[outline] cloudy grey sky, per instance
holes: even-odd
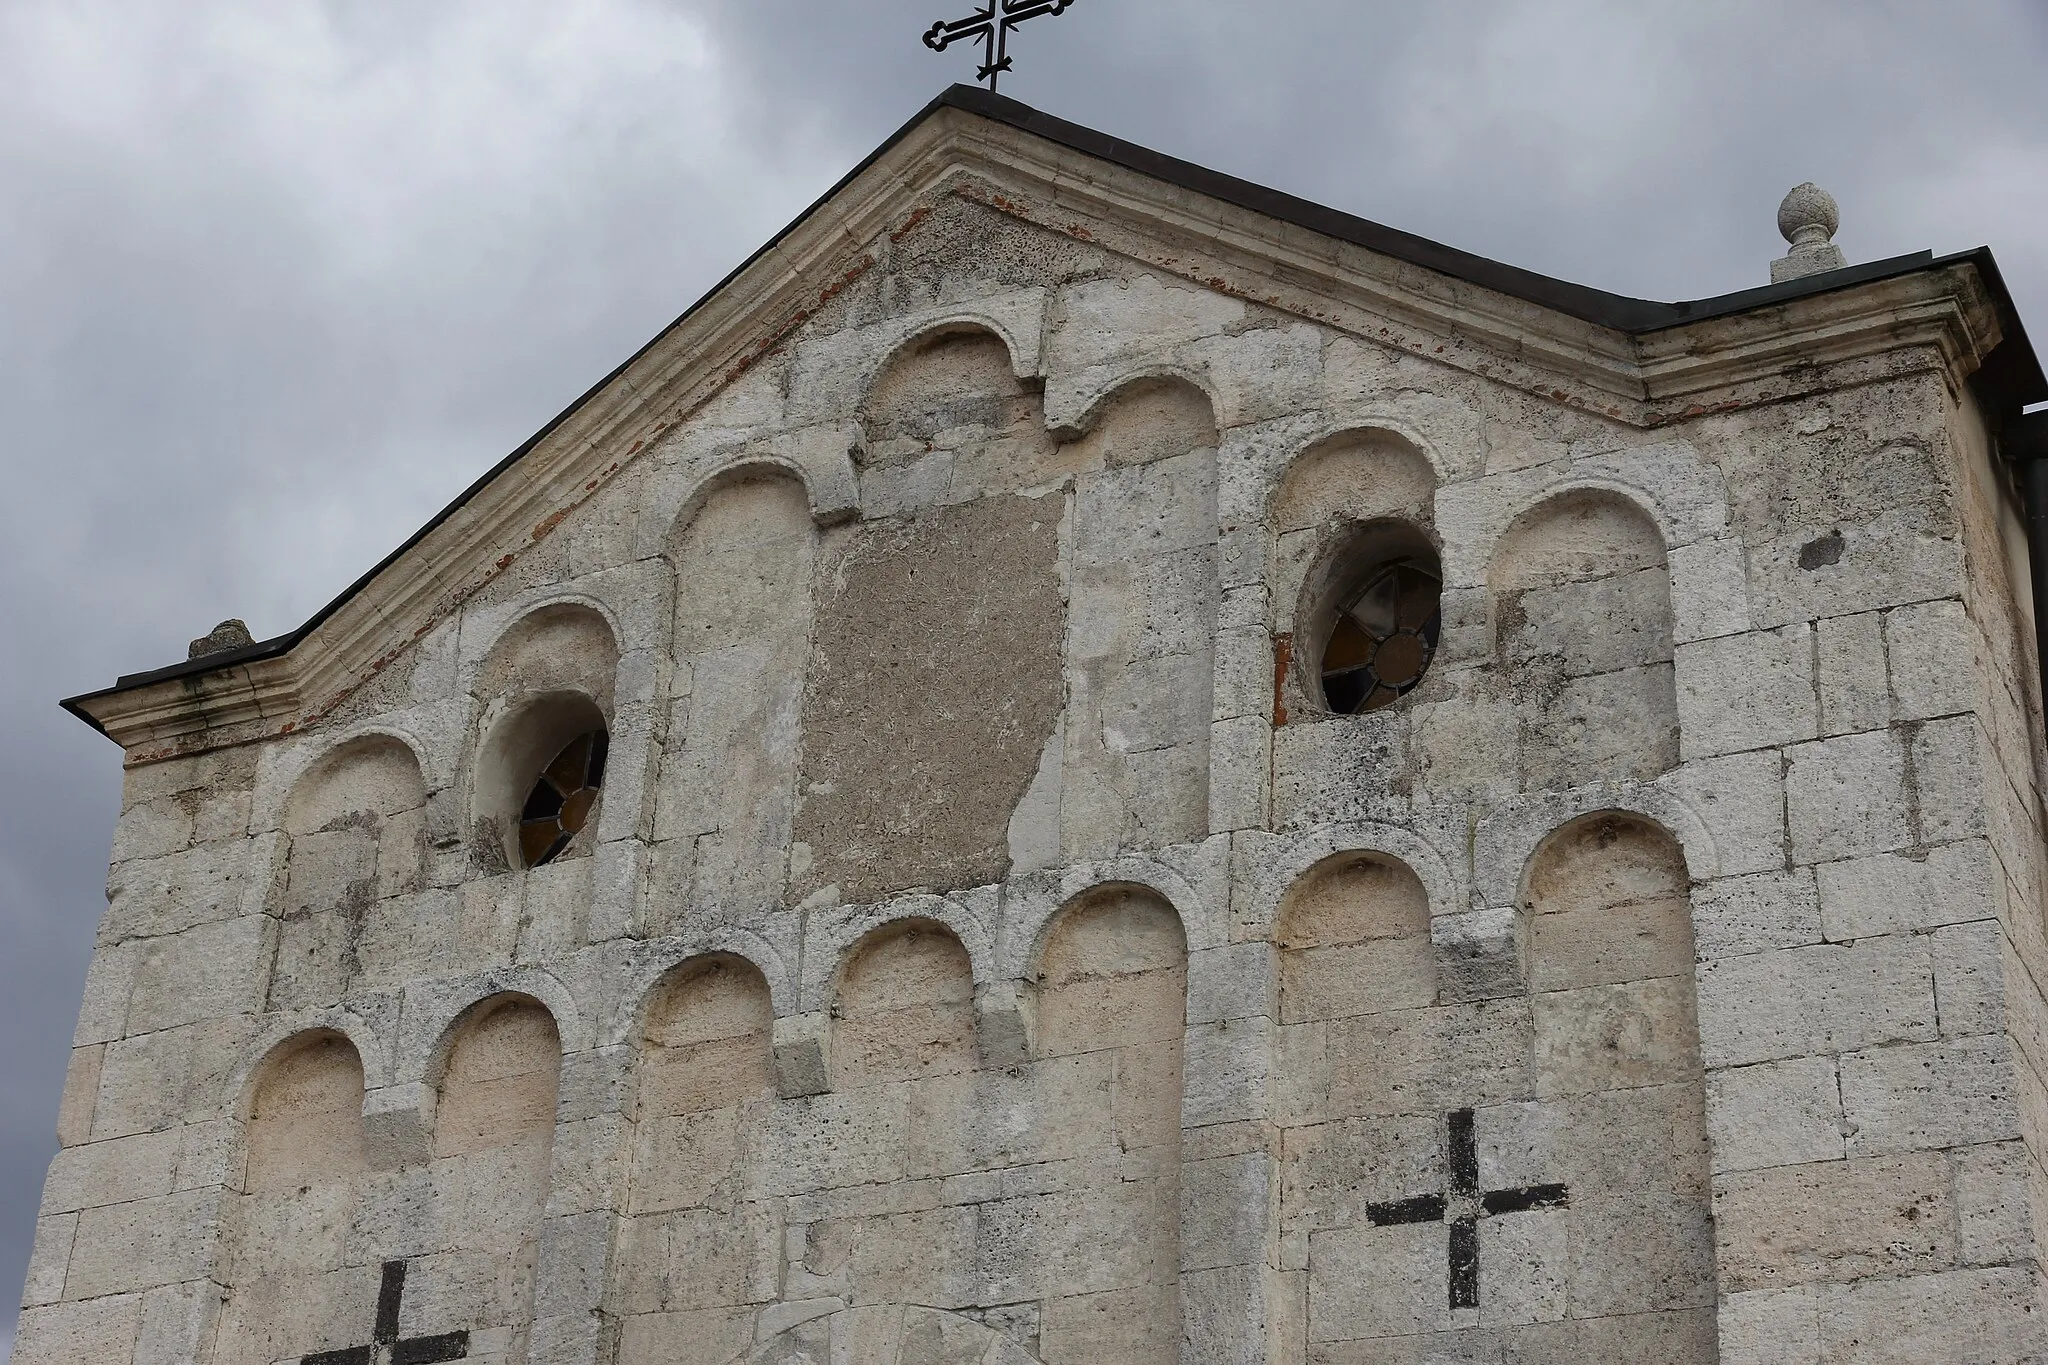
[[[269,0],[5,0],[0,16],[0,450],[10,508],[0,562],[0,1286],[20,1285],[116,809],[119,751],[55,709],[56,698],[183,657],[186,640],[233,614],[264,637],[297,624],[700,294],[945,85],[972,73],[967,54],[930,55],[917,34],[969,0]],[[1481,253],[1612,290],[1676,300],[1764,283],[1782,191],[1811,177],[1838,195],[1851,260],[1991,244],[2037,335],[2048,344],[2048,9],[2037,0],[1560,0],[1363,3],[1359,0],[1082,0],[1025,30],[1006,92],[1075,121]]]

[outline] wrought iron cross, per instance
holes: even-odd
[[[1068,8],[1073,0],[989,0],[984,7],[959,20],[935,22],[923,36],[924,43],[935,52],[942,52],[954,42],[979,39],[984,43],[984,59],[977,73],[977,80],[986,80],[992,93],[996,90],[999,73],[1012,69],[1012,60],[1007,53],[1008,32],[1029,19],[1047,14],[1057,16]]]
[[[398,1325],[407,1263],[403,1260],[384,1261],[371,1344],[306,1355],[300,1365],[437,1365],[467,1357],[468,1331],[458,1331],[423,1337],[400,1338]]]
[[[1479,1307],[1478,1218],[1569,1205],[1568,1188],[1562,1184],[1543,1184],[1483,1193],[1479,1188],[1474,1111],[1466,1108],[1447,1114],[1446,1166],[1448,1175],[1445,1192],[1366,1206],[1368,1219],[1377,1226],[1443,1221],[1449,1224],[1449,1306],[1454,1309]]]

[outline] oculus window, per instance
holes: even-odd
[[[595,809],[603,780],[609,738],[604,730],[594,730],[571,740],[537,777],[522,808],[519,826],[519,845],[523,863],[529,867],[542,865],[558,857],[587,825]]]
[[[1338,714],[1359,714],[1389,707],[1420,684],[1437,651],[1441,630],[1441,569],[1434,549],[1417,529],[1401,523],[1374,523],[1354,531],[1331,559],[1318,598],[1320,610],[1313,612],[1318,679],[1325,707]]]

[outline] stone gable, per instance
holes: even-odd
[[[2024,1361],[2048,1358],[2036,1295],[2047,1067],[2038,682],[2030,671],[2023,540],[1969,377],[1999,328],[1974,265],[1932,262],[1638,333],[1315,231],[956,104],[939,108],[302,635],[76,702],[129,750],[128,788],[15,1350],[21,1363],[383,1360],[1020,1365]]]

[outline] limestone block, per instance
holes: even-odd
[[[129,1033],[148,1033],[254,1009],[260,988],[258,965],[266,945],[267,920],[260,915],[199,925],[170,936],[145,940],[141,945],[127,1015]]]
[[[94,1142],[61,1150],[51,1164],[44,1188],[42,1210],[45,1216],[171,1194],[182,1137],[180,1130],[172,1129]]]
[[[1674,642],[1684,643],[1745,632],[1751,628],[1743,550],[1739,539],[1704,540],[1669,550],[1668,559]]]
[[[1088,1294],[1065,1294],[1043,1300],[1040,1324],[1041,1357],[1048,1362],[1112,1361],[1167,1365],[1176,1358],[1160,1351],[1161,1328],[1177,1334],[1181,1319],[1175,1285],[1170,1283]]]
[[[140,859],[157,858],[182,851],[193,842],[197,810],[201,802],[185,792],[129,806],[122,811],[115,829],[111,862],[118,864]]]
[[[1820,943],[1823,938],[1822,908],[1813,869],[1801,868],[1786,872],[1765,872],[1715,880],[1695,886],[1692,892],[1692,917],[1697,956],[1704,960]]]
[[[2029,1214],[2030,1184],[2040,1169],[2023,1142],[2004,1142],[1951,1150],[1953,1196],[1957,1214],[1959,1264],[1979,1266],[2022,1263],[2033,1256],[2033,1228]]]
[[[1390,707],[1376,712],[1289,725],[1272,732],[1272,826],[1283,829],[1306,825],[1368,820],[1401,823],[1410,810],[1409,784],[1401,779],[1411,719],[1403,707]]]
[[[1944,537],[1918,509],[1895,509],[1839,526],[1814,526],[1750,544],[1749,565],[1752,611],[1757,625],[1766,628],[1803,620],[1814,620],[1940,598],[1953,594],[1962,578],[1962,542]]]
[[[2004,1027],[2008,946],[1997,920],[1987,919],[1939,928],[1932,936],[1937,1010],[1941,1036],[1951,1038],[1998,1032]],[[2022,971],[2016,958],[2010,962],[2010,970]]]
[[[1052,375],[1098,365],[1135,350],[1154,353],[1197,338],[1221,334],[1243,321],[1246,305],[1230,296],[1146,272],[1127,278],[1085,280],[1062,285],[1054,301],[1052,329],[1045,340],[1047,372]],[[1055,406],[1049,395],[1048,409]]]
[[[1308,1234],[1327,1229],[1365,1224],[1367,1203],[1395,1201],[1443,1185],[1441,1115],[1430,1113],[1359,1118],[1288,1128],[1283,1135],[1283,1154],[1279,1173],[1282,1184],[1283,1236],[1299,1245],[1305,1266]],[[1563,1178],[1548,1173],[1543,1180]]]
[[[1186,1023],[1203,1024],[1250,1017],[1276,1018],[1276,951],[1267,943],[1231,943],[1188,954]]]
[[[108,885],[109,905],[99,927],[98,943],[109,944],[132,938],[173,934],[197,926],[237,917],[254,908],[243,905],[253,886],[260,895],[260,870],[266,866],[270,840],[244,839],[207,844],[161,857],[122,863],[111,872]]]
[[[1186,354],[1219,393],[1221,414],[1232,426],[1284,417],[1315,406],[1320,387],[1324,333],[1312,325],[1298,324],[1287,326],[1255,326],[1230,334],[1203,338],[1186,347]]]
[[[1537,1083],[1531,1056],[1532,1018],[1528,999],[1503,1000],[1389,1012],[1324,1025],[1330,1058],[1374,1058],[1370,1066],[1331,1066],[1327,1117],[1440,1112],[1463,1105],[1480,1105],[1533,1098]],[[1285,1058],[1287,1070],[1304,1064],[1298,1056]]]
[[[1823,1365],[1924,1365],[1932,1360],[1967,1365],[2033,1364],[2042,1358],[2035,1286],[2030,1268],[1962,1270],[1900,1279],[1874,1279],[1851,1285],[1831,1286],[1821,1292],[1819,1306]]]
[[[1611,1193],[1644,1192],[1702,1196],[1707,1192],[1706,1157],[1701,1133],[1703,1098],[1697,1082],[1570,1095],[1537,1101],[1483,1107],[1475,1115],[1481,1187],[1495,1189],[1562,1183],[1574,1191]]]
[[[1811,1286],[1785,1290],[1760,1290],[1723,1295],[1718,1314],[1720,1358],[1724,1365],[1820,1365],[1819,1291]]]
[[[1578,787],[1592,780],[1652,780],[1679,764],[1680,740],[1671,664],[1655,664],[1570,680],[1563,685],[1526,727],[1523,745],[1523,783],[1525,789]]]
[[[1219,631],[1215,643],[1215,683],[1211,719],[1220,721],[1242,716],[1265,717],[1272,715],[1274,665],[1272,639],[1262,626]]]
[[[1442,1222],[1382,1227],[1368,1226],[1317,1233],[1311,1241],[1308,1293],[1310,1343],[1399,1336],[1447,1330],[1452,1324],[1445,1291],[1449,1236]]]
[[[101,1068],[99,1095],[94,1111],[92,1137],[101,1139],[166,1127],[185,1113],[187,1089],[198,1046],[214,1031],[203,1025],[194,1025],[120,1040],[108,1046]]]
[[[1431,971],[1419,972],[1400,950],[1413,940],[1399,939],[1388,941],[1409,991],[1426,995],[1433,978],[1446,1002],[1476,1001],[1522,995],[1530,988],[1528,964],[1530,926],[1514,908],[1500,907],[1432,916],[1429,941],[1433,959]],[[1427,999],[1403,1000],[1393,991],[1385,998],[1404,1004],[1427,1004]]]
[[[1976,656],[1975,633],[1960,601],[1950,598],[1910,605],[1886,613],[1884,623],[1891,687],[1899,719],[1908,721],[1958,714],[1969,710],[1975,705],[1971,663]]]
[[[1826,619],[1818,623],[1817,654],[1822,733],[1827,736],[1882,729],[1892,722],[1881,616],[1874,612]]]
[[[1934,1273],[1956,1265],[1956,1224],[1947,1156],[1933,1153],[1900,1157],[1854,1159],[1720,1175],[1714,1183],[1720,1283],[1727,1292]]]
[[[1996,904],[1998,869],[1990,845],[1979,839],[1930,849],[1924,854],[1890,854],[1823,864],[1815,869],[1822,925],[1829,940],[1841,941],[1928,928],[1983,918]]]
[[[210,1342],[222,1299],[216,1283],[205,1279],[153,1289],[144,1295],[134,1365],[185,1365],[201,1358]]]
[[[74,1047],[68,1064],[57,1124],[57,1139],[60,1145],[68,1146],[87,1141],[92,1127],[100,1082],[100,1073],[105,1053],[105,1045],[96,1043],[85,1047]]]
[[[1564,1210],[1540,1210],[1483,1219],[1479,1226],[1479,1258],[1484,1277],[1479,1320],[1487,1326],[1559,1321],[1566,1316],[1570,1275],[1569,1216]]]
[[[891,1182],[902,1178],[906,1169],[908,1098],[902,1086],[879,1086],[847,1094],[825,1093],[782,1100],[776,1107],[774,1130],[780,1137],[777,1161],[754,1174],[760,1197],[802,1193],[844,1185]],[[847,1139],[856,1132],[868,1140],[856,1143]]]
[[[1702,1273],[1713,1264],[1713,1229],[1705,1198],[1655,1191],[1602,1195],[1574,1196],[1568,1293],[1574,1314],[1590,1318],[1711,1306],[1715,1293],[1712,1273]]]
[[[1620,574],[1602,579],[1524,588],[1511,596],[1511,606],[1503,607],[1500,637],[1506,660],[1512,665],[1526,664],[1545,654],[1561,654],[1566,678],[1606,673],[1672,661],[1674,649],[1668,632],[1667,579],[1661,567]]]
[[[1795,865],[1876,854],[1907,846],[1914,838],[1905,783],[1905,754],[1897,734],[1887,731],[1856,734],[1799,745],[1787,750],[1786,797],[1792,856]]]
[[[1702,964],[1698,974],[1699,1019],[1704,1057],[1709,1066],[1720,1067],[1933,1038],[1938,1033],[1931,954],[1924,937],[1888,936],[1847,944],[1777,950]]]
[[[1585,1362],[1653,1362],[1708,1361],[1716,1359],[1716,1315],[1708,1308],[1612,1315],[1502,1329],[1503,1365],[1581,1365]]]
[[[1173,1279],[1178,1206],[1171,1182],[1159,1181],[1109,1200],[1086,1190],[1008,1197],[977,1206],[978,1267],[981,1281],[974,1292],[981,1302],[1008,1303],[1043,1298],[1057,1292],[1087,1293],[1167,1283]]]
[[[98,1365],[126,1365],[133,1360],[141,1315],[142,1295],[122,1294],[81,1301],[25,1309],[18,1319],[10,1360],[16,1365],[69,1365],[73,1362],[90,1361]]]
[[[1185,1039],[1183,1126],[1192,1127],[1261,1117],[1265,1109],[1274,1027],[1269,1018],[1261,1016],[1187,1027]]]
[[[2018,1134],[2018,1106],[2011,1044],[2001,1035],[1907,1046],[1879,1047],[1842,1056],[1841,1062],[1842,1089],[1851,1155],[1875,1155],[2003,1140]]]
[[[1548,1097],[1598,1090],[1679,1083],[1697,1077],[1700,1066],[1698,1032],[1693,1017],[1692,982],[1683,976],[1538,994],[1534,1000],[1536,1095]]]
[[[1222,1365],[1266,1365],[1265,1341],[1267,1320],[1264,1266],[1246,1265],[1182,1273],[1177,1286],[1181,1309],[1180,1342],[1174,1342],[1154,1325],[1152,1338],[1130,1354],[1107,1357],[1078,1356],[1073,1359],[1164,1360],[1190,1358]],[[1168,1354],[1174,1344],[1182,1346],[1185,1358]]]
[[[1658,786],[1679,800],[1704,823],[1713,840],[1717,875],[1735,875],[1781,868],[1785,865],[1786,825],[1782,759],[1773,751],[1754,752],[1691,762],[1659,779]],[[1693,868],[1694,876],[1706,876],[1709,869]]]
[[[1230,1266],[1259,1266],[1265,1263],[1266,1231],[1275,1194],[1273,1161],[1261,1152],[1184,1164],[1180,1171],[1180,1267],[1183,1272]]]
[[[1803,623],[1772,630],[1725,636],[1678,647],[1675,654],[1676,690],[1683,757],[1690,758],[1789,744],[1813,738],[1818,732],[1813,639],[1809,627]]]
[[[1939,844],[1981,836],[1986,832],[1983,739],[1974,715],[1923,723],[1911,739],[1911,758],[1919,842]]]
[[[744,1350],[754,1333],[754,1313],[750,1308],[736,1307],[681,1313],[647,1313],[627,1317],[621,1325],[619,1365],[727,1365]]]
[[[848,1303],[920,1303],[953,1309],[976,1302],[977,1211],[971,1207],[943,1207],[810,1223],[805,1263],[814,1274],[843,1274]]]
[[[1739,1171],[1842,1159],[1847,1148],[1835,1061],[1828,1057],[1805,1057],[1709,1072],[1707,1113],[1715,1172]]]
[[[55,1303],[62,1299],[64,1282],[78,1221],[76,1212],[38,1218],[23,1291],[22,1306],[26,1308]]]
[[[1431,926],[1441,942],[1414,933],[1280,953],[1281,1020],[1291,1023],[1417,1008],[1436,1003],[1440,960],[1447,975],[1446,998],[1460,1000],[1493,998],[1519,993],[1520,971],[1512,911],[1485,911],[1439,917]]]
[[[533,1313],[539,1317],[567,1316],[595,1311],[602,1299],[611,1249],[614,1215],[609,1210],[548,1217],[543,1221],[533,1287]]]
[[[85,1210],[81,1214],[66,1283],[66,1298],[83,1299],[114,1293],[128,1293],[205,1276],[212,1254],[220,1196],[217,1191],[200,1190]]]

